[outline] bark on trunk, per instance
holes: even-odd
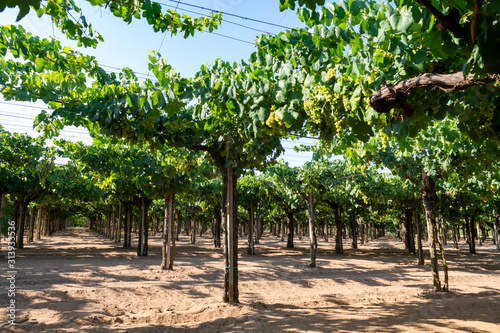
[[[323,233],[324,241],[327,242],[329,241],[328,235],[329,231],[329,228],[328,217],[325,217],[324,222],[324,229]]]
[[[495,235],[493,235],[495,242],[497,251],[500,251],[499,238],[500,220],[500,215],[497,215],[495,220],[493,234]]]
[[[228,251],[228,217],[227,219],[228,209],[227,205],[228,203],[228,170],[224,166],[220,166],[222,177],[221,209],[222,240],[223,255],[224,261],[224,286],[223,301],[228,303],[229,299],[229,267],[230,267]]]
[[[175,197],[174,198],[174,193],[170,192],[165,200],[165,214],[163,232],[162,262],[161,267],[162,270],[173,270],[173,259],[171,262],[171,254],[172,232],[173,210],[174,201]]]
[[[121,237],[122,219],[122,203],[123,202],[119,201],[118,211],[118,215],[117,224],[115,232],[115,243],[120,243],[121,241]]]
[[[474,223],[475,223],[474,219],[474,215],[470,215],[472,216],[467,216],[465,217],[466,221],[466,227],[467,235],[469,246],[469,253],[472,254],[476,254],[476,250],[474,232]]]
[[[439,246],[442,263],[443,267],[444,277],[444,285],[442,289],[443,291],[447,291],[449,290],[448,277],[448,269],[444,248],[443,239],[440,237],[438,237]],[[439,233],[443,234],[444,230],[442,229],[443,225],[444,224],[437,223],[439,227],[440,228]]]
[[[424,265],[425,261],[424,256],[422,241],[422,225],[420,220],[420,216],[415,210],[414,212],[414,218],[416,226],[417,232],[417,264],[420,265]]]
[[[416,253],[415,244],[415,238],[413,225],[412,212],[410,209],[406,209],[405,214],[405,224],[406,232],[405,243],[410,253],[414,254]]]
[[[475,85],[481,85],[493,83],[500,79],[500,74],[488,74],[483,77],[475,78],[475,74],[470,74],[465,77],[463,72],[448,74],[443,74],[425,73],[413,78],[402,81],[394,85],[391,84],[383,86],[381,90],[370,97],[370,106],[378,112],[382,113],[386,113],[395,108],[402,108],[406,117],[410,117],[413,113],[413,107],[407,103],[405,99],[411,92],[411,90],[421,87],[431,86],[449,92],[463,90]]]
[[[214,247],[216,248],[220,248],[221,246],[221,217],[220,212],[218,209],[215,213],[214,222]]]
[[[314,206],[313,197],[312,193],[309,193],[308,198],[308,205],[309,223],[309,227],[310,249],[310,261],[309,266],[312,267],[316,267],[317,245],[317,240],[314,227]]]
[[[45,212],[43,221],[42,226],[42,236],[47,236],[49,231],[49,222],[51,218],[51,214],[50,210]]]
[[[114,214],[115,213],[111,214],[109,211],[106,215],[107,219],[106,224],[105,236],[108,238],[112,237],[111,236],[111,231],[112,217]]]
[[[435,203],[436,205],[435,185],[434,181],[422,167],[422,175],[423,191],[422,195],[427,224],[428,240],[431,264],[431,269],[433,277],[433,282],[435,291],[441,291],[441,284],[439,276],[437,255],[436,250],[437,235],[436,224]]]
[[[458,249],[459,234],[459,230],[457,226],[453,227],[453,245],[455,249]]]
[[[356,222],[354,214],[350,214],[350,229],[352,240],[352,247],[353,249],[357,249],[358,247],[357,243],[358,239],[358,233],[356,229]]]
[[[248,255],[253,255],[255,254],[254,245],[254,237],[253,233],[254,229],[254,214],[253,203],[250,203],[250,207],[248,211],[249,216],[248,231],[248,249],[247,251]]]
[[[195,244],[196,242],[196,213],[193,212],[191,218],[191,229],[190,231],[191,235],[190,240],[191,244]]]
[[[33,242],[34,234],[35,216],[35,213],[33,207],[31,207],[30,210],[29,225],[27,237],[27,241],[28,243],[32,243]]]
[[[42,206],[39,206],[37,211],[37,215],[35,225],[36,223],[36,239],[40,239],[41,235],[41,231],[43,215],[44,214]]]
[[[284,242],[285,241],[286,227],[285,222],[285,218],[281,217],[281,221],[280,236],[280,240]]]
[[[148,242],[149,226],[148,211],[149,205],[151,201],[143,194],[141,197],[141,203],[140,207],[141,209],[138,235],[139,237],[137,251],[138,256],[148,256]]]
[[[36,228],[36,239],[40,239],[41,237],[41,232],[43,217],[45,213],[43,210],[43,206],[39,206],[37,215]]]
[[[335,202],[336,208],[334,208],[335,222],[335,239],[336,245],[335,243],[336,253],[339,254],[343,254],[343,240],[342,231],[343,229],[340,214],[338,205]]]
[[[363,245],[365,240],[364,241],[365,235],[364,237],[365,233],[363,222],[363,219],[360,217],[357,222],[358,222],[358,226],[359,238],[360,244]]]
[[[239,303],[238,280],[238,233],[237,210],[237,182],[238,178],[232,164],[230,163],[227,169],[226,178],[227,176],[227,221],[225,233],[225,242],[224,247],[226,248],[225,255],[225,269],[224,302]]]
[[[25,223],[27,206],[29,205],[29,201],[23,198],[20,204],[20,208],[19,217],[17,221],[16,220],[17,232],[17,237],[16,248],[21,249],[24,247],[24,239]]]
[[[293,212],[287,212],[287,216],[286,214],[288,228],[287,248],[294,248],[294,216]]]

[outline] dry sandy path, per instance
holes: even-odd
[[[245,240],[240,240],[240,305],[229,305],[221,302],[223,273],[222,252],[212,247],[209,236],[199,237],[196,245],[189,244],[188,237],[182,235],[178,245],[175,271],[159,271],[161,256],[159,237],[150,237],[150,256],[137,258],[134,249],[126,249],[95,233],[82,229],[69,229],[38,241],[17,252],[16,307],[16,326],[4,325],[6,318],[2,313],[1,332],[307,332],[500,332],[500,255],[489,241],[478,248],[478,255],[468,255],[466,245],[462,243],[459,250],[448,249],[451,291],[447,293],[433,293],[429,266],[417,267],[415,258],[404,251],[400,242],[386,238],[373,241],[357,250],[349,250],[349,242],[345,243],[346,255],[335,255],[333,243],[319,242],[318,268],[308,268],[307,238],[296,240],[296,249],[286,250],[284,244],[271,235],[262,239],[255,256],[245,255]],[[7,284],[4,276],[0,299],[7,305]],[[6,276],[6,261],[3,257],[1,272]]]

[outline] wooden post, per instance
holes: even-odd
[[[229,271],[228,282],[228,302],[238,302],[237,285],[237,280],[236,276],[237,272],[237,252],[235,252],[235,246],[234,239],[237,234],[235,227],[234,204],[235,206],[234,197],[234,191],[235,193],[233,172],[234,172],[232,164],[230,164],[228,168],[228,189],[227,222],[227,234],[228,262],[229,266],[225,268]]]
[[[173,209],[174,201],[174,195],[171,191],[165,201],[165,213],[163,233],[164,238],[162,252],[163,258],[161,268],[163,270],[169,269],[173,269],[173,261],[171,261],[171,254],[172,232]]]
[[[122,204],[121,200],[119,201],[118,214],[117,225],[116,230],[115,241],[116,243],[120,243],[121,241],[121,231],[122,225],[121,227],[122,213]]]
[[[500,225],[499,220],[500,222],[500,215],[497,215],[494,224],[494,236],[496,247],[497,250],[500,251],[499,236],[499,230],[498,230]]]
[[[249,226],[248,243],[248,255],[253,255],[255,254],[254,247],[254,240],[253,236],[254,226],[254,215],[253,202],[250,202],[250,207],[248,211],[249,215],[249,221],[248,228]]]
[[[32,243],[33,241],[35,219],[35,215],[34,208],[32,207],[30,208],[29,219],[29,225],[27,237],[27,241],[28,243]]]
[[[423,250],[422,239],[422,227],[419,214],[415,209],[414,212],[414,220],[416,225],[417,233],[417,264],[420,265],[424,265],[425,261]]]
[[[428,239],[429,251],[430,253],[431,269],[433,277],[433,282],[435,291],[441,291],[442,289],[439,276],[438,263],[436,251],[436,243],[438,243],[438,231],[436,227],[435,200],[436,202],[435,187],[434,181],[423,168],[421,169],[422,175],[423,192],[422,195],[423,203],[425,211],[427,225]],[[446,267],[444,265],[445,274],[446,278]],[[447,290],[446,282],[445,280],[445,287]]]
[[[316,234],[315,235],[314,224],[314,206],[313,195],[311,191],[308,196],[308,203],[307,201],[309,220],[309,227],[310,249],[310,261],[309,266],[314,267],[316,267],[317,243]]]
[[[226,175],[227,179],[227,196],[225,199],[227,203],[226,212],[227,210],[227,215],[224,245],[225,247],[225,276],[224,301],[228,302],[237,303],[239,302],[238,283],[238,240],[237,208],[236,193],[237,175],[235,174],[233,157],[231,153],[232,138],[229,137],[227,141],[227,146],[228,150]]]

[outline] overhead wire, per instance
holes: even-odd
[[[261,20],[253,18],[240,15],[218,10],[211,8],[201,6],[177,0],[163,0],[166,1],[173,2],[187,6],[196,8],[208,11],[212,13],[220,13],[226,16],[229,16],[244,20],[272,26],[282,28],[288,30],[292,30],[296,28],[293,28],[288,26],[280,25],[279,23],[281,20],[276,23]],[[158,4],[170,7],[174,7],[171,5],[169,5],[163,2],[157,2]],[[308,31],[307,33],[314,36],[318,34]],[[350,43],[357,44],[359,45],[361,43],[357,43],[351,40]],[[339,40],[343,39],[339,36],[335,37]],[[200,13],[196,13],[199,15],[204,15]],[[224,36],[224,37],[232,38],[228,36]],[[246,41],[247,44],[251,42]],[[364,44],[361,39],[362,44]],[[188,10],[182,9],[186,11]],[[251,29],[253,28],[247,27]]]
[[[211,33],[214,35],[221,36],[226,38],[238,41],[249,44],[254,45],[255,45],[255,43],[250,42],[234,37],[229,36],[214,32]]]
[[[269,25],[275,26],[289,30],[294,29],[289,27],[281,25],[278,25],[274,23],[247,17],[222,11],[209,8],[180,1],[176,0],[165,0],[163,1],[175,2],[179,3],[183,5],[209,11],[213,13],[221,13],[221,14],[237,18],[254,22]],[[161,5],[164,5],[169,6],[166,4],[161,2],[157,2]]]
[[[227,23],[242,27],[243,28],[266,34],[270,34],[275,35],[277,34],[274,34],[269,31],[267,31],[255,28],[242,24],[232,21],[225,19],[224,18],[223,23]],[[204,16],[206,14],[198,12],[182,8],[178,8],[178,9],[188,13]],[[162,5],[173,8],[175,7],[173,5],[163,4]],[[175,9],[176,11],[178,10],[176,9]]]

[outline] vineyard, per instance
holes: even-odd
[[[32,125],[42,134],[36,138],[0,127],[0,205],[2,271],[6,273],[4,326],[9,331],[99,332],[230,331],[494,331],[500,330],[500,148],[500,57],[500,2],[478,0],[361,1],[285,0],[275,1],[280,10],[292,10],[307,27],[256,37],[256,50],[238,64],[219,60],[201,66],[193,78],[182,77],[157,51],[149,55],[151,77],[141,78],[128,67],[117,73],[106,71],[96,58],[66,46],[61,40],[36,36],[21,26],[29,11],[51,18],[52,25],[85,50],[106,43],[74,1],[63,0],[25,0],[0,3],[0,9],[17,8],[19,25],[0,26],[0,90],[4,101],[45,103]],[[189,36],[216,31],[224,21],[224,13],[214,11],[208,16],[193,18],[150,1],[91,0],[90,5],[107,10],[125,25],[144,18],[154,33]],[[312,160],[296,167],[282,160],[283,140],[314,139],[313,145],[298,145],[295,150],[312,152]],[[93,141],[89,144],[60,138],[61,131],[71,126],[87,129]]]

